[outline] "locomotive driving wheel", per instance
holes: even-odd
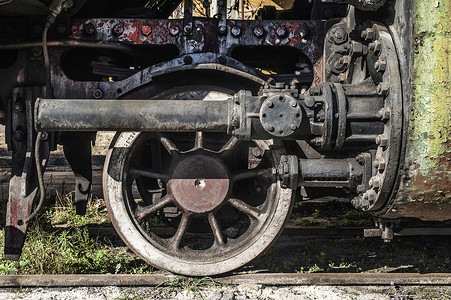
[[[159,268],[180,274],[198,276],[215,275],[233,270],[251,261],[268,248],[280,234],[289,215],[293,200],[293,191],[281,188],[274,171],[284,150],[282,143],[264,140],[244,141],[218,133],[183,133],[125,132],[118,133],[113,141],[105,162],[103,181],[105,198],[112,223],[126,244],[145,261]],[[219,88],[212,86],[191,85],[164,91],[164,99],[200,99],[207,101],[210,96],[228,98],[230,94]]]

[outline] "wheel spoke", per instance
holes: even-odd
[[[231,137],[227,142],[219,151],[220,153],[225,151],[229,151],[233,150],[236,145],[237,145],[239,141],[238,138],[234,137]]]
[[[260,215],[260,211],[258,209],[247,204],[243,201],[239,199],[235,198],[230,198],[228,201],[228,203],[240,211],[255,219],[258,219]]]
[[[265,169],[261,169],[257,170],[255,169],[251,169],[236,171],[231,175],[231,181],[234,182],[253,178],[258,177],[267,177],[272,175],[272,168],[269,168]]]
[[[189,222],[190,215],[187,213],[183,213],[177,230],[174,236],[171,238],[171,242],[170,246],[173,250],[177,250],[180,248],[180,244],[188,226]]]
[[[163,173],[160,171],[155,171],[151,169],[131,167],[128,173],[133,176],[136,177],[144,177],[156,179],[160,179],[164,181],[168,181],[169,180],[169,176],[167,174]]]
[[[158,202],[154,204],[138,209],[135,213],[135,217],[140,221],[144,218],[153,213],[161,209],[165,206],[173,202],[174,200],[172,196],[168,194],[167,194]]]
[[[199,131],[197,133],[196,131],[195,140],[194,149],[198,149],[203,147],[203,133]]]
[[[217,244],[220,246],[222,246],[224,245],[224,241],[222,235],[221,230],[213,213],[210,213],[208,216],[208,220],[214,236],[215,242]]]

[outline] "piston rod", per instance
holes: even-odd
[[[146,131],[179,132],[203,131],[208,132],[226,132],[233,120],[229,120],[233,114],[233,100],[215,101],[185,100],[100,100],[78,99],[37,99],[35,106],[35,126],[37,131]]]

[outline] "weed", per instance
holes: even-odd
[[[167,286],[166,289],[176,288],[180,288],[184,290],[187,297],[191,294],[196,298],[205,299],[201,289],[208,288],[212,287],[216,288],[220,287],[220,284],[216,282],[210,277],[204,277],[200,278],[190,277],[176,276],[166,281],[163,285]],[[157,286],[157,288],[161,286]]]

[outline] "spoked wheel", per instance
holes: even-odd
[[[275,144],[271,141],[257,141],[241,142],[224,134],[214,133],[144,133],[128,132],[117,135],[107,156],[104,171],[104,193],[109,213],[114,226],[125,242],[133,251],[149,263],[159,268],[185,275],[202,276],[219,274],[233,270],[251,261],[268,248],[280,234],[290,213],[293,195],[291,190],[281,188],[274,171],[284,150],[282,144]]]

